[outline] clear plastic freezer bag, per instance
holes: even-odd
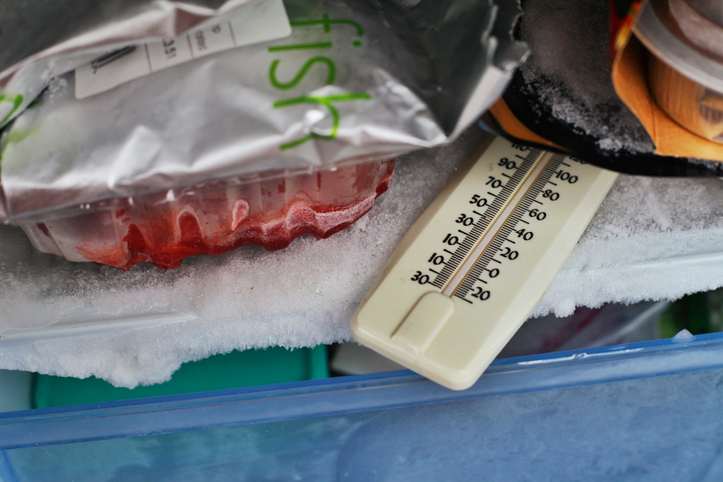
[[[149,262],[162,269],[177,268],[185,257],[203,254],[218,255],[247,244],[258,244],[269,250],[285,248],[293,239],[303,234],[312,234],[318,239],[326,237],[350,225],[370,210],[376,197],[388,189],[394,170],[394,160],[312,170],[289,171],[209,182],[181,189],[113,201],[112,206],[100,204],[86,206],[87,213],[38,223],[20,224],[34,246],[41,251],[62,256],[71,261],[91,261],[126,270],[141,262]]]

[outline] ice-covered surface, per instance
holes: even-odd
[[[580,0],[573,2],[560,2],[556,0],[526,0],[524,4],[524,14],[520,26],[521,37],[530,47],[532,53],[525,64],[520,68],[528,88],[544,104],[552,106],[552,114],[575,130],[598,139],[598,146],[605,151],[653,152],[654,145],[642,126],[616,95],[611,79],[609,49],[609,3],[605,0]]]
[[[0,367],[79,377],[97,376],[126,387],[165,381],[181,363],[229,350],[276,345],[299,347],[350,339],[350,316],[406,230],[480,143],[480,133],[475,129],[450,146],[412,154],[400,159],[390,190],[380,198],[370,213],[350,228],[321,241],[306,237],[297,239],[287,249],[270,253],[250,246],[218,257],[188,258],[178,270],[161,271],[151,266],[138,265],[126,273],[112,268],[70,262],[34,251],[19,230],[0,226],[0,331],[55,323],[110,319],[172,312],[180,314],[172,324],[128,332],[117,331],[80,337],[51,339],[21,346],[0,346]],[[633,302],[646,299],[673,299],[688,293],[723,286],[723,183],[717,179],[658,179],[621,176],[535,313],[569,314],[575,305],[596,306],[609,301]],[[191,321],[178,323],[185,313]]]

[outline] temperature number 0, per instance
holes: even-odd
[[[429,277],[428,275],[424,275],[421,271],[416,271],[414,275],[412,276],[411,280],[417,282],[421,285],[425,284],[429,282]]]

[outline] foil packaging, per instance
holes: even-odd
[[[99,55],[148,40],[176,36],[185,31],[204,24],[253,0],[75,0],[66,3],[53,0],[5,0],[0,3],[0,128],[26,108],[48,84],[50,79],[88,62]]]
[[[75,94],[76,72],[56,76],[38,99],[4,129],[0,140],[1,162],[0,220],[13,224],[36,223],[47,219],[68,217],[133,197],[229,177],[307,169],[389,159],[414,149],[436,146],[454,139],[497,99],[528,50],[513,40],[511,33],[520,10],[516,1],[447,0],[443,1],[284,0],[292,32],[290,36],[218,52],[131,80],[104,92],[82,98]],[[112,38],[115,46],[133,39],[175,34],[180,30],[154,18],[181,18],[177,2],[117,2],[133,6],[146,13],[104,24],[93,38]],[[183,3],[189,11],[211,13],[237,6],[241,2],[203,2]],[[120,23],[134,32],[122,37]]]

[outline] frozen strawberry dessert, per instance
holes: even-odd
[[[139,263],[149,262],[162,269],[177,268],[185,257],[203,254],[219,255],[246,244],[258,244],[269,250],[284,248],[294,239],[303,234],[312,234],[318,239],[327,237],[350,225],[370,210],[376,197],[388,189],[394,170],[394,160],[388,160],[312,171],[271,173],[255,180],[247,178],[216,181],[167,192],[125,199],[122,207],[87,206],[88,212],[77,216],[22,226],[36,248],[44,252],[60,255],[72,261],[91,261],[126,270]]]

